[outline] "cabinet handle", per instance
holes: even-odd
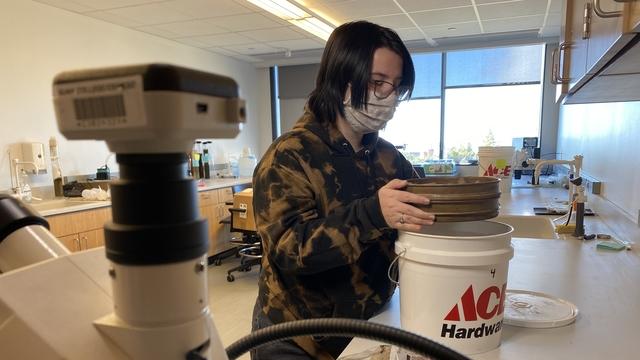
[[[588,39],[590,38],[591,18],[591,4],[587,1],[584,6],[583,23],[583,28],[582,39]]]
[[[613,18],[622,16],[623,12],[621,11],[605,11],[601,8],[600,4],[600,0],[594,0],[593,5],[594,11],[596,15],[602,18]]]
[[[74,243],[76,244],[76,250],[78,251],[82,250],[79,237],[77,235],[74,239]]]
[[[88,247],[88,243],[87,245],[88,239],[86,235],[84,236],[82,236],[82,240],[84,240],[84,242],[83,249],[87,249]],[[82,246],[82,241],[81,244]]]
[[[557,83],[560,84],[565,84],[569,82],[570,81],[570,77],[563,77],[562,75],[563,65],[560,60],[564,58],[563,55],[564,50],[570,47],[570,43],[564,42],[559,45],[558,56],[556,79]]]

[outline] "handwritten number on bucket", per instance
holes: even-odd
[[[495,275],[496,269],[494,268],[491,270],[492,278],[495,278]]]

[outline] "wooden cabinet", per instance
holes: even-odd
[[[559,101],[573,89],[577,89],[580,81],[584,78],[587,71],[586,65],[588,42],[586,38],[585,30],[586,14],[590,5],[589,0],[564,0],[563,15],[564,20],[562,25],[559,48],[553,52],[552,77],[552,81],[557,85],[556,96],[556,100]]]
[[[623,25],[626,17],[624,14],[624,4],[613,0],[591,0],[590,25],[590,33],[588,38],[587,69],[588,74],[595,75],[607,65],[607,63],[636,35],[632,32],[625,32]]]
[[[626,3],[624,11],[627,15],[624,19],[624,32],[633,32],[640,33],[640,1],[635,1]]]
[[[97,247],[104,246],[104,234],[103,227],[105,222],[111,220],[111,207],[106,207],[93,210],[89,210],[47,217],[50,227],[51,232],[72,252],[86,250]]]
[[[603,89],[621,89],[621,91],[606,91],[602,94],[604,101],[626,101],[635,97],[628,95],[640,94],[640,88],[623,77],[600,79],[607,69],[624,57],[628,58],[629,49],[633,43],[637,42],[640,20],[640,0],[634,0],[626,3],[613,0],[564,0],[563,5],[563,24],[559,48],[554,53],[551,78],[557,86],[557,101],[562,99],[569,94],[564,103],[598,102],[598,93]],[[637,59],[631,59],[630,63],[638,63]]]
[[[200,209],[201,216],[208,220],[210,245],[208,255],[211,256],[227,250],[233,246],[230,243],[231,235],[229,229],[229,225],[220,224],[220,221],[229,215],[228,209],[233,205],[226,205],[227,202],[233,202],[233,191],[231,187],[213,190],[203,191],[199,193]]]
[[[104,223],[111,219],[111,207],[102,208],[57,215],[47,217],[51,231],[71,252],[86,250],[104,245]],[[208,232],[210,243],[209,255],[213,255],[229,249],[233,246],[230,244],[231,234],[228,226],[219,222],[230,214],[228,210],[233,205],[226,205],[227,201],[233,203],[233,187],[224,188],[198,192],[199,206],[201,216],[208,220],[209,231]]]

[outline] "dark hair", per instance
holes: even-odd
[[[324,50],[316,81],[316,87],[309,96],[308,107],[319,122],[335,121],[338,114],[344,116],[343,98],[348,85],[351,84],[351,102],[353,107],[360,110],[366,105],[374,51],[380,48],[388,48],[400,56],[403,62],[402,77],[400,87],[407,89],[409,97],[413,89],[415,78],[413,63],[409,52],[395,31],[366,21],[358,21],[344,24],[335,29],[329,38]]]

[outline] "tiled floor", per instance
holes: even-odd
[[[220,266],[210,266],[208,270],[209,298],[209,304],[213,314],[214,322],[225,347],[242,337],[250,333],[253,308],[257,294],[257,286],[259,267],[253,267],[250,272],[234,272],[235,281],[227,282],[227,270],[239,264],[239,259],[235,258],[224,259]],[[250,356],[246,354],[239,359],[248,360]]]

